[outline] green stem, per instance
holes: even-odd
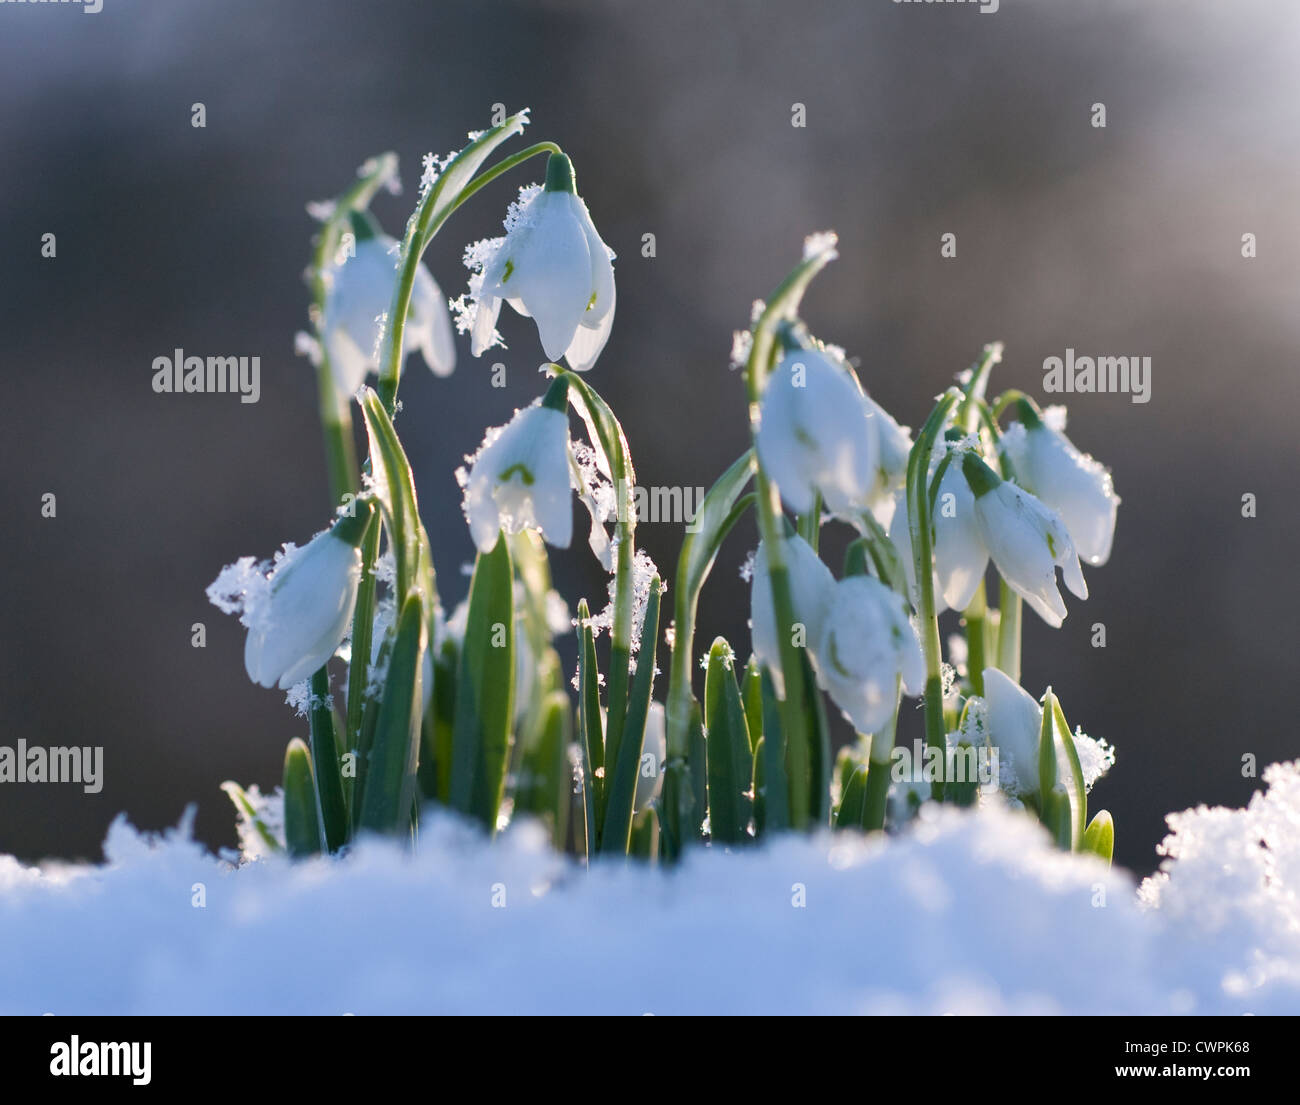
[[[1019,683],[1021,667],[1021,632],[1023,601],[1010,587],[1005,580],[1000,580],[1000,619],[997,656],[997,667],[1014,681]]]
[[[967,644],[968,658],[967,662],[968,674],[973,693],[980,696],[984,694],[983,670],[986,666],[986,639],[987,607],[985,583],[981,578],[973,597],[963,614]]]
[[[940,398],[919,435],[909,457],[907,478],[908,520],[921,608],[918,612],[922,630],[922,644],[927,673],[924,696],[926,742],[946,761],[946,730],[943,712],[942,677],[942,658],[934,584],[932,519],[927,485],[929,461],[934,445],[956,403],[965,398],[959,390],[952,388]],[[932,797],[938,801],[943,799],[943,780],[939,776],[932,784]]]
[[[319,413],[324,435],[331,492],[337,505],[347,493],[355,494],[359,488],[359,478],[353,436],[349,397],[341,395],[335,386],[331,369],[325,330],[324,308],[326,296],[325,273],[352,213],[366,208],[375,194],[397,171],[397,155],[387,153],[372,159],[360,170],[357,181],[335,201],[334,209],[322,226],[315,242],[311,267],[312,317],[319,349],[318,378]]]
[[[554,143],[542,142],[513,155],[485,170],[467,184],[453,201],[440,210],[435,219],[436,191],[420,207],[418,216],[407,229],[401,251],[402,263],[387,320],[381,357],[377,390],[390,417],[394,414],[403,358],[404,333],[413,286],[424,251],[452,213],[485,185],[507,171],[533,156],[562,152]]]

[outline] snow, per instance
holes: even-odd
[[[1138,893],[1127,874],[1055,851],[1032,819],[995,805],[975,813],[950,809],[923,814],[903,835],[886,840],[843,834],[780,838],[733,854],[697,847],[671,872],[609,861],[587,870],[551,852],[536,825],[516,824],[492,843],[446,813],[429,815],[414,855],[387,841],[364,840],[344,859],[291,864],[278,854],[233,867],[192,842],[187,821],[159,840],[140,835],[119,817],[108,835],[105,866],[31,868],[0,857],[0,1014],[247,1013],[1053,1013],[1292,1013],[1300,1011],[1300,774],[1299,762],[1266,771],[1267,790],[1241,811],[1197,809],[1172,816],[1162,872]],[[203,885],[204,908],[191,904]]]

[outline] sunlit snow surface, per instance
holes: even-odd
[[[1300,764],[1269,769],[1266,789],[1244,810],[1197,810],[1173,816],[1164,874],[1138,890],[1125,874],[1055,852],[1031,819],[1005,810],[943,811],[884,843],[844,834],[780,840],[730,856],[697,848],[674,873],[600,864],[590,874],[549,852],[535,827],[517,826],[492,845],[446,815],[428,817],[414,857],[383,841],[363,842],[347,859],[294,865],[275,857],[234,868],[211,857],[181,829],[160,842],[143,838],[120,819],[109,832],[106,866],[34,869],[0,857],[0,1013],[746,1013],[1057,1012],[1294,1013],[1300,1011]],[[206,907],[193,907],[197,883],[205,884]]]

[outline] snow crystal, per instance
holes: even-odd
[[[1104,775],[1115,762],[1115,749],[1103,739],[1093,738],[1083,732],[1081,728],[1076,728],[1073,738],[1082,771],[1085,790],[1090,791],[1095,782]]]
[[[751,583],[754,575],[757,550],[750,550],[741,564],[739,570],[740,579],[747,583]]]
[[[738,330],[733,332],[732,344],[729,361],[731,369],[736,370],[744,367],[748,360],[753,344],[753,334],[747,330]]]
[[[837,249],[838,237],[834,231],[825,231],[812,234],[806,237],[803,244],[803,259],[807,261],[819,258],[828,261],[836,259],[838,255]]]

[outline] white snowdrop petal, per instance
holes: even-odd
[[[569,200],[575,198],[565,193],[542,192],[529,204],[530,222],[508,235],[501,251],[503,262],[494,285],[484,285],[485,293],[521,300],[536,323],[544,351],[553,362],[559,359],[571,342],[591,298],[591,262],[587,238]]]
[[[819,490],[830,512],[846,514],[869,505],[875,481],[878,450],[877,432],[857,385],[842,368],[814,350],[799,350],[787,354],[768,381],[763,394],[757,445],[760,460],[792,510],[804,514],[813,508],[814,493]]]
[[[990,667],[983,671],[986,725],[990,743],[999,750],[1000,757],[1009,759],[1021,793],[1035,793],[1038,789],[1038,741],[1042,718],[1042,708],[1026,691],[999,669]]]
[[[591,278],[591,296],[581,321],[582,328],[596,329],[611,319],[615,304],[615,283],[610,251],[598,234],[584,203],[580,198],[576,197],[575,211],[586,236],[589,251]]]
[[[500,530],[512,533],[525,529],[538,529],[546,541],[560,548],[569,546],[572,528],[567,414],[541,406],[540,401],[518,411],[510,423],[499,429],[490,430],[465,479],[464,510],[477,549],[488,552],[495,544]]]
[[[565,359],[573,370],[579,372],[586,372],[592,367],[602,351],[611,333],[614,319],[614,299],[616,294],[612,284],[609,292],[610,308],[603,316],[595,328],[588,328],[585,322],[575,332],[573,340],[565,352]]]

